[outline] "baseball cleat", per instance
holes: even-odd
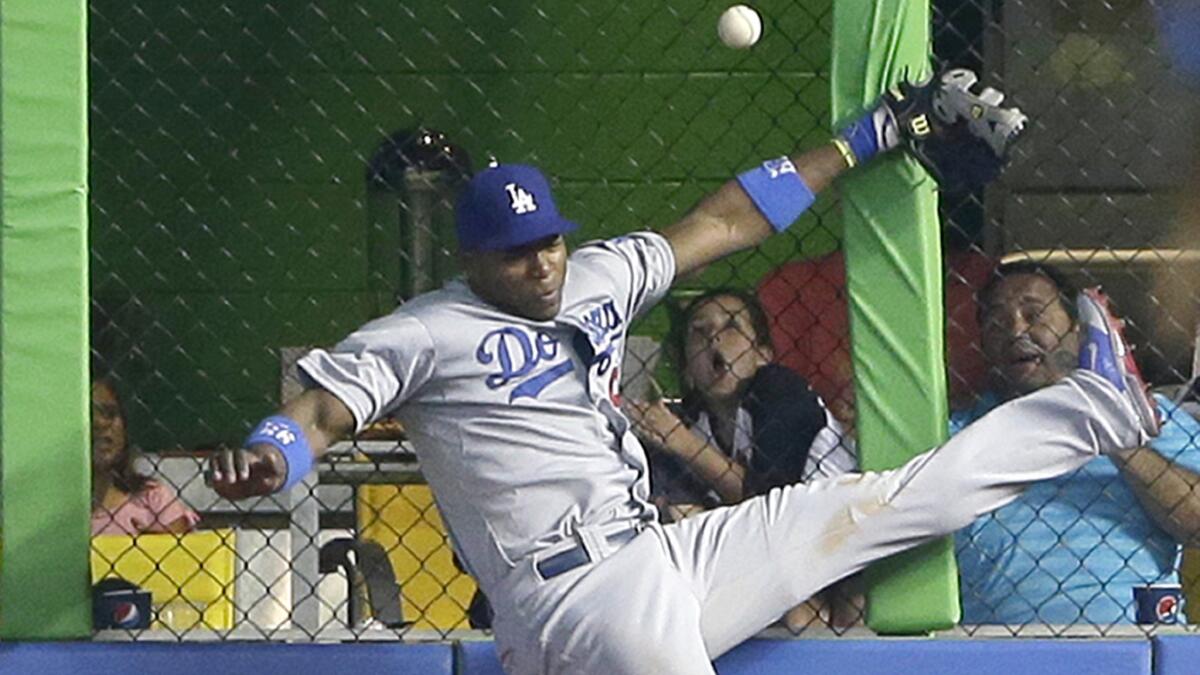
[[[1147,386],[1134,359],[1130,348],[1123,335],[1123,323],[1112,314],[1107,297],[1098,286],[1082,290],[1077,297],[1078,319],[1081,325],[1081,340],[1079,356],[1079,368],[1096,373],[1114,385],[1130,404],[1135,412],[1142,431],[1149,437],[1157,436],[1161,428],[1161,420],[1155,400],[1149,395]]]

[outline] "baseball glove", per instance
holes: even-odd
[[[923,165],[945,190],[971,189],[985,184],[998,176],[1007,161],[1009,148],[1025,127],[1027,118],[1017,107],[1001,107],[1005,95],[989,86],[977,94],[970,91],[979,78],[969,69],[953,69],[918,83],[902,83],[884,93],[883,101],[892,114],[903,142],[914,157]]]

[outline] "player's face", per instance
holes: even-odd
[[[1076,365],[1078,352],[1078,337],[1075,324],[1064,305],[1057,286],[1044,276],[1036,274],[1016,274],[999,281],[982,316],[981,335],[984,354],[990,367],[993,384],[1002,394],[1023,395],[1058,381]]]
[[[471,290],[488,303],[517,316],[542,321],[553,319],[557,314],[561,305],[567,262],[567,248],[563,236],[554,236],[536,241],[526,246],[500,251],[473,252],[463,255],[463,264]]]
[[[685,378],[707,403],[718,403],[736,400],[759,368],[771,359],[768,349],[759,345],[750,312],[741,299],[729,296],[717,296],[705,301],[691,312],[686,328],[685,345]]]
[[[117,396],[111,385],[103,380],[92,384],[92,405],[91,409],[92,425],[92,457],[93,467],[101,469],[111,468],[118,462],[125,451],[127,442],[125,422]]]

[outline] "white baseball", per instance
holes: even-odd
[[[723,44],[733,49],[745,49],[754,45],[762,35],[762,22],[758,13],[752,8],[746,5],[739,4],[730,7],[722,13],[719,19],[717,29],[718,35]]]

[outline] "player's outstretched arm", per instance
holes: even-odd
[[[862,116],[826,145],[802,154],[772,159],[726,183],[714,193],[703,199],[687,216],[664,231],[675,252],[678,277],[732,253],[758,245],[775,232],[787,229],[834,179],[849,168],[871,161],[877,155],[902,145],[947,189],[979,186],[995,178],[1006,162],[1009,148],[1025,127],[1027,119],[1018,109],[1000,106],[1005,96],[991,87],[974,94],[977,76],[969,70],[956,69],[914,84],[904,83],[885,92],[876,108]]]
[[[277,414],[263,420],[247,439],[243,448],[222,450],[211,456],[207,477],[215,491],[223,497],[234,500],[286,490],[302,479],[311,470],[314,459],[318,457],[333,443],[349,434],[354,429],[355,421],[351,412],[342,401],[325,390],[317,388],[308,390],[285,405]]]
[[[834,179],[848,168],[849,164],[837,146],[832,142],[817,149],[792,157],[779,158],[724,184],[715,192],[702,199],[682,220],[663,231],[675,254],[677,277],[681,277],[729,254],[758,245],[774,233],[789,226]]]

